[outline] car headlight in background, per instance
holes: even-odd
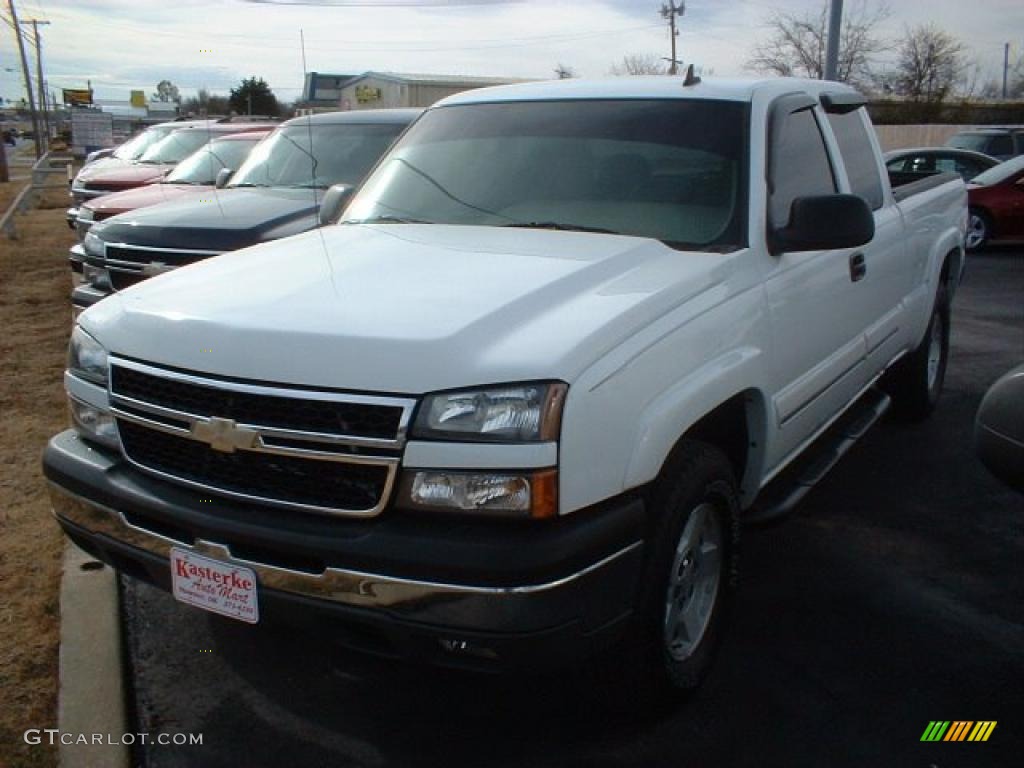
[[[83,242],[83,248],[87,254],[96,257],[102,257],[105,255],[104,242],[98,235],[91,231],[85,235]]]
[[[568,385],[561,382],[537,382],[440,393],[427,396],[421,405],[413,428],[413,438],[500,442],[534,442],[558,440],[562,410]]]
[[[68,358],[68,369],[74,375],[85,380],[105,387],[107,383],[109,370],[108,354],[105,348],[80,327],[76,325],[72,333],[69,345]]]
[[[78,219],[82,221],[93,221],[94,217],[94,211],[86,206],[82,205],[84,206],[80,206],[78,214]]]
[[[493,472],[434,470],[408,470],[403,477],[397,504],[407,509],[446,512],[480,513],[494,516],[539,519],[557,516],[557,469],[525,472]]]

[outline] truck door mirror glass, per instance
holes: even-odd
[[[221,168],[217,173],[215,180],[215,186],[218,190],[224,188],[230,179],[233,173],[232,169],[226,168]]]
[[[345,184],[335,184],[326,191],[321,201],[318,216],[320,226],[325,226],[334,222],[350,201],[356,188]]]
[[[817,196],[799,197],[793,201],[788,224],[771,232],[772,252],[776,254],[789,251],[827,250],[856,247],[868,243],[874,236],[874,217],[867,203],[860,196],[847,194],[834,194]]]

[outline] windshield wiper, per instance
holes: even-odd
[[[437,222],[384,214],[363,219],[345,220],[342,224],[363,224],[386,223],[413,224],[433,224]]]
[[[500,225],[504,227],[526,228],[533,229],[546,229],[566,231],[573,231],[610,234],[623,234],[609,229],[585,226],[552,221],[532,221],[530,222],[514,222]]]
[[[271,186],[266,184],[261,184],[250,182],[241,182],[239,183],[228,184],[228,188],[263,188]]]

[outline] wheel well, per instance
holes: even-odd
[[[961,266],[963,262],[964,256],[960,249],[956,249],[949,252],[945,257],[941,269],[939,281],[949,292],[949,298],[952,299],[952,291],[955,290],[961,270]],[[950,280],[952,274],[955,279]]]
[[[701,441],[713,445],[721,450],[730,461],[738,484],[743,482],[750,454],[751,439],[747,413],[748,397],[747,393],[740,393],[719,405],[693,425],[683,437]]]

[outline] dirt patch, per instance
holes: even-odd
[[[64,222],[67,191],[55,190],[47,194],[43,208],[17,217],[18,241],[0,235],[0,412],[0,566],[0,687],[4,700],[0,710],[0,766],[55,766],[58,759],[54,747],[25,745],[22,732],[30,728],[55,728],[58,672],[59,618],[59,588],[63,542],[61,531],[53,521],[40,466],[40,453],[48,438],[65,427],[68,421],[62,379],[70,321],[68,250],[75,238]]]

